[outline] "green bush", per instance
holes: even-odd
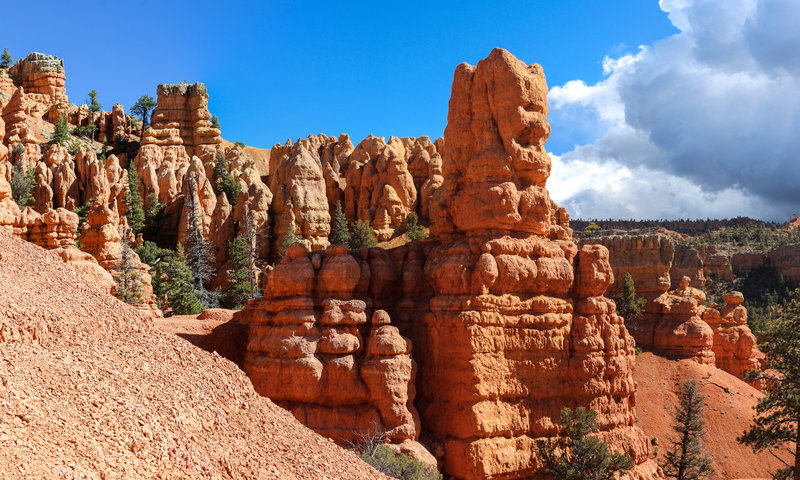
[[[12,174],[11,183],[12,197],[21,210],[33,203],[34,171],[33,167],[24,171],[24,154],[12,168]]]
[[[386,444],[382,444],[376,446],[369,451],[364,453],[358,453],[359,457],[378,471],[388,476],[403,480],[438,480],[442,479],[442,475],[434,468],[425,464],[402,453],[396,455]]]
[[[373,247],[377,245],[377,240],[374,235],[373,230],[369,223],[364,220],[358,220],[353,224],[352,231],[350,235],[350,239],[349,248],[352,250],[356,250],[362,247]]]
[[[54,131],[51,138],[53,142],[57,143],[63,146],[66,144],[70,137],[69,132],[69,126],[66,119],[63,115],[59,115],[58,121],[56,122]]]
[[[97,128],[94,124],[90,124],[85,126],[78,126],[73,129],[72,132],[73,135],[91,140]]]
[[[418,224],[418,217],[416,212],[411,212],[407,219],[406,226],[406,234],[409,241],[412,242],[422,239],[427,238],[428,235],[423,226]]]

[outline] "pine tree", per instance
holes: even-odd
[[[131,108],[131,114],[139,116],[141,118],[142,128],[142,136],[144,131],[148,124],[150,113],[157,105],[156,101],[150,96],[145,94],[141,96]]]
[[[207,290],[204,285],[213,278],[214,272],[213,267],[209,262],[211,255],[211,248],[206,242],[202,232],[200,223],[197,213],[195,178],[190,174],[188,178],[188,184],[189,190],[186,196],[187,207],[189,211],[189,230],[186,242],[186,262],[192,272],[198,297],[206,308],[218,307],[218,293]]]
[[[294,222],[292,221],[289,225],[287,232],[283,239],[282,244],[280,255],[283,256],[288,248],[295,243],[299,241],[298,237],[296,235]]]
[[[35,180],[33,168],[25,169],[24,153],[17,156],[19,158],[12,168],[12,175],[10,184],[12,192],[12,197],[21,210],[33,202],[33,188]]]
[[[574,411],[566,407],[561,410],[560,421],[567,434],[556,441],[537,440],[537,446],[539,457],[544,466],[544,471],[559,480],[614,480],[618,473],[630,470],[633,466],[633,460],[629,455],[612,452],[607,444],[591,433],[598,431],[595,412],[580,406]]]
[[[334,217],[334,223],[329,241],[333,244],[349,245],[350,241],[350,233],[348,227],[348,223],[342,209],[341,201],[337,201]]]
[[[407,218],[406,227],[406,235],[409,241],[412,242],[426,238],[428,235],[423,226],[418,224],[418,217],[416,212],[411,212]]]
[[[671,446],[666,455],[662,466],[666,477],[681,480],[696,480],[713,477],[714,471],[711,458],[704,455],[700,441],[705,431],[705,423],[702,417],[704,397],[700,394],[695,380],[688,380],[683,383],[679,406],[675,407],[673,428],[678,437],[670,440]]]
[[[225,307],[234,309],[241,308],[251,297],[250,268],[250,259],[246,237],[238,236],[228,243],[228,254],[231,268],[228,272],[228,278],[223,293],[223,299]]]
[[[213,128],[220,129],[220,125],[218,117],[216,115],[212,115],[210,122],[211,122],[211,128]]]
[[[94,114],[101,111],[102,106],[97,99],[98,92],[93,88],[88,94],[87,104],[90,115],[90,122],[94,127]],[[94,139],[94,130],[92,133],[92,139]]]
[[[362,247],[373,247],[377,245],[377,240],[374,235],[373,230],[368,221],[359,220],[354,223],[350,237],[350,241],[349,246],[351,250],[356,250]]]
[[[6,68],[10,67],[13,62],[13,60],[8,51],[8,47],[4,47],[4,51],[3,52],[1,57],[0,55],[0,67],[5,68]]]
[[[738,438],[739,442],[750,446],[757,452],[794,444],[794,449],[787,448],[794,458],[792,465],[777,457],[786,466],[773,473],[773,478],[800,480],[800,453],[798,449],[800,442],[800,429],[798,425],[800,421],[800,288],[792,292],[782,311],[782,317],[768,325],[763,334],[764,342],[758,346],[766,356],[767,368],[762,371],[745,372],[745,381],[763,381],[765,395],[759,400],[755,408],[757,415],[751,427]]]
[[[216,158],[216,162],[214,167],[213,174],[215,189],[218,194],[224,192],[232,208],[235,207],[236,201],[238,196],[241,191],[241,185],[231,176],[226,157],[222,152],[218,152]]]
[[[646,300],[637,296],[636,293],[634,279],[630,273],[626,272],[623,277],[622,286],[622,292],[611,297],[615,303],[617,312],[629,324],[637,319],[641,316]]]
[[[175,314],[184,315],[192,315],[200,313],[204,307],[199,298],[195,286],[196,283],[191,270],[187,264],[183,246],[179,244],[175,253],[170,260],[168,265],[163,268],[167,278],[164,282],[163,289]]]
[[[152,192],[147,195],[148,202],[147,206],[144,210],[144,227],[143,236],[151,238],[156,238],[159,232],[159,227],[163,218],[163,211],[164,205],[160,203],[156,194]]]
[[[159,248],[153,241],[144,241],[136,250],[136,252],[142,262],[150,266],[149,274],[151,275],[151,285],[155,296],[158,297],[165,295],[164,287],[162,281],[162,276],[164,272],[163,267],[171,262],[174,252],[168,249]]]
[[[132,161],[128,169],[128,186],[125,197],[125,213],[130,227],[134,234],[138,234],[142,232],[145,226],[145,214],[142,203],[142,199],[138,189],[138,175]]]
[[[58,121],[56,122],[54,131],[52,135],[52,141],[61,145],[66,145],[66,144],[70,137],[69,134],[69,126],[66,119],[63,115],[59,115]]]
[[[140,302],[142,297],[142,285],[139,272],[133,269],[133,258],[134,254],[123,234],[121,242],[122,246],[122,250],[120,259],[117,265],[118,276],[117,287],[114,292],[117,297],[129,304],[135,304]]]

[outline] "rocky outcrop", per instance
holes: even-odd
[[[154,316],[160,316],[160,312],[157,307],[154,300],[148,266],[142,262],[133,250],[129,250],[127,265],[123,263],[123,235],[130,237],[130,231],[124,217],[120,221],[120,216],[100,200],[96,200],[88,214],[87,221],[81,228],[81,233],[78,238],[82,245],[82,250],[92,255],[104,269],[110,272],[115,281],[115,290],[126,270],[136,277],[141,295],[139,307],[147,311]],[[127,243],[133,238],[126,238]]]
[[[208,109],[208,94],[205,85],[201,83],[190,84],[181,83],[177,84],[162,84],[157,87],[158,105],[151,116],[151,127],[144,131],[140,149],[135,162],[139,170],[149,163],[159,170],[165,162],[169,162],[174,166],[183,163],[188,163],[193,156],[197,156],[204,164],[211,163],[212,169],[218,147],[221,143],[220,130],[211,126],[211,115]],[[210,169],[206,174],[210,176]]]
[[[236,319],[250,326],[245,367],[257,390],[285,403],[302,421],[340,440],[376,418],[394,441],[414,441],[420,430],[413,407],[420,408],[421,425],[446,474],[460,479],[529,478],[539,469],[535,440],[559,434],[557,415],[563,406],[587,405],[598,412],[603,435],[618,449],[630,453],[637,463],[636,478],[657,476],[649,441],[635,425],[633,366],[634,342],[604,291],[614,280],[607,249],[596,244],[577,248],[571,239],[567,212],[551,201],[545,187],[551,164],[543,145],[549,133],[545,78],[539,65],[526,65],[498,48],[476,67],[463,64],[456,70],[445,138],[435,146],[428,141],[381,140],[373,137],[355,147],[348,160],[337,159],[339,180],[345,164],[344,203],[351,216],[380,211],[380,190],[388,186],[396,193],[408,187],[396,210],[421,203],[420,190],[431,192],[427,206],[432,238],[390,250],[371,248],[348,254],[344,248],[306,241],[292,245],[270,276],[263,301],[251,302]],[[270,174],[274,195],[273,210],[301,224],[329,212],[322,204],[307,201],[298,209],[294,199],[320,198],[331,185],[326,182],[324,152],[335,144],[325,140],[318,149],[302,143],[274,147],[271,158],[280,162]],[[404,182],[393,186],[381,172],[402,167]],[[420,368],[414,393],[414,370],[409,351]],[[369,202],[360,202],[362,184]],[[333,405],[346,414],[332,415]],[[304,181],[293,186],[293,177]]]
[[[661,235],[639,235],[635,236],[614,236],[582,239],[582,244],[600,244],[606,246],[610,253],[610,262],[614,271],[615,281],[608,293],[619,293],[621,289],[621,283],[625,273],[630,273],[635,283],[637,295],[647,299],[652,300],[669,290],[671,282],[671,268],[675,254],[675,247],[673,243],[668,237]]]
[[[37,102],[43,104],[49,108],[55,105],[68,102],[65,87],[66,80],[63,60],[55,56],[34,52],[19,60],[10,70],[10,75],[14,78],[16,83],[24,88],[27,95]]]
[[[351,257],[344,246],[331,246],[310,256],[307,247],[300,242],[289,247],[283,261],[270,273],[264,299],[250,304],[238,317],[249,325],[250,334],[244,366],[257,391],[290,410],[301,421],[318,432],[342,442],[355,441],[360,433],[375,431],[383,432],[395,443],[414,442],[420,434],[420,420],[414,405],[416,366],[411,355],[412,343],[401,335],[385,311],[368,309],[367,302],[353,297],[359,285],[370,282],[370,266],[364,259]]]
[[[770,262],[784,279],[793,285],[800,285],[800,244],[793,244],[791,245],[783,245],[770,252],[769,257]]]
[[[755,370],[760,369],[764,355],[757,347],[756,339],[747,325],[747,310],[742,304],[744,298],[741,292],[732,291],[722,297],[726,304],[718,310],[711,308],[706,309],[703,316],[703,320],[710,325],[714,332],[713,350],[715,355],[715,366],[744,380],[744,372],[748,370]],[[760,389],[760,384],[753,384]]]

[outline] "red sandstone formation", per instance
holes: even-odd
[[[800,245],[783,245],[770,252],[769,257],[770,262],[783,277],[786,281],[796,285],[800,282]]]
[[[756,339],[747,325],[747,310],[742,304],[744,298],[741,292],[733,291],[723,296],[726,305],[718,310],[708,308],[702,318],[714,329],[714,339],[713,348],[715,356],[715,363],[717,367],[730,373],[743,380],[745,371],[760,369],[764,355],[758,350]]]
[[[264,299],[250,304],[237,318],[251,327],[244,366],[259,391],[286,404],[302,421],[329,435],[343,439],[377,419],[394,441],[415,439],[420,430],[412,404],[414,369],[409,354],[411,337],[421,377],[415,403],[420,407],[422,428],[431,438],[429,444],[448,474],[460,479],[527,478],[539,469],[534,440],[558,434],[557,416],[562,406],[586,405],[598,411],[604,438],[636,459],[636,478],[651,478],[658,475],[648,440],[635,425],[633,366],[634,343],[604,292],[614,280],[607,250],[601,246],[577,247],[572,241],[566,212],[551,201],[545,187],[551,163],[543,145],[548,136],[546,83],[540,66],[524,64],[505,51],[497,49],[476,67],[463,64],[456,69],[445,140],[433,148],[431,142],[367,139],[348,156],[344,196],[350,215],[381,211],[381,190],[388,186],[402,201],[385,203],[400,212],[403,197],[397,192],[407,187],[410,205],[419,204],[416,185],[434,182],[428,207],[433,238],[387,251],[375,247],[350,254],[338,245],[310,253],[308,246],[294,244],[269,277]],[[295,206],[295,198],[322,196],[326,192],[325,165],[335,165],[340,181],[345,158],[323,160],[328,142],[275,146],[270,157],[280,163],[270,174],[275,196],[273,203],[293,207],[276,210],[302,225],[329,213],[324,203],[311,201]],[[382,183],[382,168],[401,169],[404,184]],[[365,184],[370,203],[353,202]],[[440,168],[437,153],[446,145]],[[279,190],[297,177],[298,185]],[[382,325],[390,319],[400,330]],[[378,160],[367,160],[374,149]],[[423,181],[423,164],[430,176]]]
[[[42,104],[49,108],[61,103],[67,103],[67,97],[65,87],[66,80],[63,61],[55,56],[34,52],[16,62],[9,72],[25,90],[28,96],[38,103]]]
[[[607,247],[610,253],[610,262],[613,269],[616,282],[610,289],[609,293],[617,293],[621,291],[621,284],[624,274],[629,272],[634,280],[637,295],[650,300],[654,299],[669,290],[671,281],[670,274],[676,248],[668,237],[661,235],[640,235],[638,236],[615,236],[583,239],[581,244],[601,244]]]

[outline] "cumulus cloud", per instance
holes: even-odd
[[[800,207],[800,82],[800,1],[786,0],[661,0],[660,5],[680,32],[629,54],[603,61],[604,79],[591,86],[578,79],[550,89],[551,122],[554,130],[565,129],[577,138],[590,141],[558,156],[550,186],[553,197],[569,207],[574,216],[632,218],[730,217],[743,215],[784,221]],[[588,171],[594,173],[591,181],[586,180]]]

